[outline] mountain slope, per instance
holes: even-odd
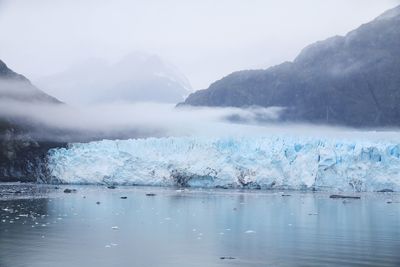
[[[40,87],[59,98],[69,103],[88,104],[96,103],[125,102],[142,102],[140,101],[176,103],[183,100],[189,93],[191,89],[190,85],[186,78],[176,69],[172,65],[155,55],[150,55],[137,52],[127,56],[118,62],[112,64],[104,60],[98,59],[91,59],[80,63],[61,73],[42,78],[36,82]],[[79,95],[79,99],[75,96]]]
[[[343,36],[337,36],[313,44],[305,48],[293,62],[289,62],[264,70],[241,71],[233,73],[211,85],[208,89],[198,91],[190,95],[183,104],[198,106],[227,106],[242,107],[256,105],[265,107],[278,106],[286,108],[282,115],[281,120],[344,125],[360,127],[383,126],[400,126],[400,69],[400,6],[386,12],[374,20]]]
[[[47,151],[51,148],[66,145],[59,143],[38,141],[30,135],[35,127],[40,127],[43,132],[47,130],[41,126],[38,126],[33,122],[27,119],[10,117],[0,114],[0,181],[17,181],[34,182],[39,179],[44,179],[47,174],[48,176],[46,164]],[[25,77],[9,69],[4,62],[0,60],[0,105],[11,102],[13,106],[23,110],[25,104],[51,104],[57,105],[62,103],[56,99],[46,94],[37,88]]]
[[[27,102],[39,102],[56,104],[61,102],[55,98],[43,92],[37,88],[26,78],[23,75],[16,73],[7,67],[7,66],[4,62],[0,60],[0,100],[11,100]]]

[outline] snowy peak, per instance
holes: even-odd
[[[146,54],[136,52],[128,55],[114,65],[113,68],[119,70],[119,73],[123,75],[125,80],[130,80],[134,76],[138,79],[151,79],[155,77],[161,77],[181,85],[188,91],[185,93],[189,93],[191,89],[191,85],[185,76],[174,66],[170,63],[164,60],[160,57],[156,55]]]
[[[191,88],[190,84],[183,74],[176,69],[173,65],[155,55],[136,52],[126,56],[116,63],[111,63],[101,59],[91,59],[76,65],[64,72],[41,79],[38,83],[44,88],[53,94],[66,101],[72,103],[81,103],[85,104],[90,103],[127,102],[150,102],[175,103],[183,100],[190,92]]]

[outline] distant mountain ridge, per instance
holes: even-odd
[[[119,61],[114,63],[107,62],[106,60],[94,58],[76,64],[70,68],[63,72],[45,77],[36,81],[39,86],[53,95],[68,103],[89,104],[116,102],[149,102],[176,103],[184,100],[191,90],[190,84],[184,75],[172,65],[158,56],[140,52],[136,52],[124,57]]]
[[[362,127],[400,126],[400,6],[386,12],[372,21],[349,33],[345,36],[336,36],[323,41],[317,42],[303,49],[293,62],[288,62],[263,70],[249,70],[235,72],[220,80],[210,85],[208,89],[198,91],[190,95],[182,105],[205,106],[231,106],[235,107],[258,106],[268,107],[277,106],[285,108],[281,115],[281,120]]]

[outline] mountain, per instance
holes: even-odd
[[[0,114],[0,181],[18,181],[33,182],[39,179],[43,179],[48,174],[45,162],[48,149],[56,147],[63,146],[66,144],[44,141],[39,141],[30,134],[34,129],[39,128],[43,131],[47,130],[40,125],[35,125],[35,123],[27,119],[10,117]],[[55,98],[46,94],[37,88],[25,77],[10,70],[4,62],[0,60],[0,105],[8,102],[12,102],[14,106],[23,109],[26,104],[51,104],[57,105],[62,103]]]
[[[34,86],[27,78],[20,74],[16,73],[7,67],[7,66],[4,62],[0,60],[0,100],[11,100],[27,102],[39,102],[56,104],[62,103],[54,97],[48,95]]]
[[[45,77],[35,82],[48,92],[68,103],[81,103],[85,104],[89,103],[130,102],[151,102],[176,103],[182,101],[190,93],[191,87],[185,76],[169,63],[157,56],[138,52],[129,55],[117,62],[112,64],[102,59],[91,59],[80,63],[61,73]]]
[[[192,94],[184,101],[183,105],[203,106],[230,106],[237,107],[256,106],[269,107],[276,106],[285,108],[281,114],[281,120],[361,127],[369,127],[400,126],[400,6],[386,12],[374,20],[343,36],[336,36],[323,41],[317,42],[303,49],[293,62],[286,62],[280,65],[264,70],[249,70],[236,72],[210,85],[208,89],[198,91]]]

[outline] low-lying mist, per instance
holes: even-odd
[[[240,136],[288,135],[301,136],[335,137],[352,138],[356,137],[381,138],[385,136],[391,139],[398,139],[398,133],[387,131],[376,135],[376,131],[356,131],[353,129],[299,124],[277,123],[282,108],[258,108],[254,107],[245,109],[233,108],[218,108],[178,107],[168,104],[144,103],[114,103],[98,105],[80,106],[72,106],[65,104],[54,104],[32,103],[5,99],[1,99],[0,104],[0,117],[29,126],[30,135],[40,140],[70,142],[84,142],[103,139],[120,139],[154,137],[185,136],[213,137]]]
[[[257,121],[261,118],[265,121],[274,121],[279,115],[279,108],[264,109],[258,108],[245,109],[231,108],[210,108],[176,107],[170,104],[148,103],[115,103],[81,106],[72,106],[65,104],[52,104],[34,103],[5,99],[0,99],[0,117],[6,118],[19,124],[29,126],[32,135],[42,140],[61,141],[86,141],[102,139],[121,139],[143,137],[181,136],[196,135],[218,135],[254,133],[262,131],[262,127],[257,126]]]

